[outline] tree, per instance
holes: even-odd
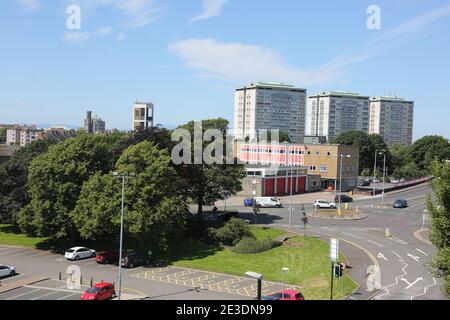
[[[18,223],[24,232],[44,237],[74,239],[79,235],[71,219],[71,213],[76,204],[83,185],[87,181],[98,172],[104,173],[110,172],[114,165],[112,154],[108,148],[110,145],[107,137],[80,133],[76,138],[68,139],[50,147],[47,153],[35,158],[29,167],[28,184],[28,190],[31,197],[30,203],[20,211]]]
[[[20,210],[29,203],[29,196],[27,192],[27,188],[28,168],[32,160],[38,156],[47,152],[49,146],[56,142],[52,140],[45,140],[41,141],[36,141],[16,151],[11,158],[0,166],[0,223],[16,224],[18,215]]]
[[[190,134],[190,138],[191,164],[184,164],[179,167],[180,174],[185,180],[184,185],[187,193],[196,200],[198,207],[198,214],[203,213],[203,204],[210,204],[218,200],[222,200],[233,195],[242,190],[241,180],[245,175],[244,166],[237,164],[227,164],[225,160],[226,156],[222,156],[219,163],[212,164],[208,164],[202,159],[201,164],[194,164],[194,143],[201,144],[203,151],[209,143],[201,141],[194,141],[194,131],[195,123],[192,121],[179,127],[178,129],[186,129]],[[208,129],[217,129],[221,134],[222,142],[219,149],[222,147],[223,155],[226,155],[225,144],[227,131],[229,123],[226,119],[219,118],[217,119],[211,119],[202,121],[202,138]]]
[[[186,200],[180,187],[177,174],[171,163],[171,158],[166,150],[159,150],[152,142],[144,141],[127,149],[118,160],[116,170],[120,173],[135,173],[135,177],[127,180],[126,187],[124,224],[125,228],[125,235],[135,243],[135,247],[139,248],[148,243],[161,249],[167,249],[168,239],[182,231],[185,223],[187,210]],[[112,173],[103,174],[97,173],[84,185],[72,216],[82,238],[89,239],[115,239],[119,232],[121,205],[121,182],[112,177]]]
[[[420,170],[428,171],[430,167],[432,161],[436,158],[439,160],[443,160],[450,159],[450,145],[448,139],[441,136],[426,136],[416,141],[411,147],[410,151],[412,159],[416,163]]]
[[[0,128],[0,144],[4,144],[6,141],[7,130],[4,128]]]
[[[450,164],[449,160],[444,161],[434,160],[431,165],[431,173],[436,177],[432,184],[435,195],[435,201],[430,197],[428,201],[428,210],[431,217],[430,236],[431,241],[438,248],[438,253],[432,264],[435,275],[444,279],[444,290],[447,295],[450,295]]]
[[[355,130],[343,133],[336,138],[330,140],[330,143],[337,144],[359,146],[360,156],[359,168],[361,173],[365,171],[373,172],[375,157],[375,152],[385,150],[386,152],[386,166],[390,169],[390,155],[388,147],[381,136],[377,135],[370,135],[364,132]],[[377,161],[377,167],[382,169],[384,164],[383,161]]]

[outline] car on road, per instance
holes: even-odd
[[[393,208],[407,208],[408,206],[408,202],[406,200],[402,199],[400,199],[396,200],[393,204]]]
[[[108,264],[118,262],[119,258],[119,254],[118,252],[110,251],[101,251],[103,252],[98,252],[96,255],[96,262],[99,264]]]
[[[343,195],[339,195],[335,196],[334,202],[337,203],[349,203],[353,202],[353,198],[349,197],[351,196]]]
[[[360,182],[359,180],[358,186],[364,187],[369,186],[371,185],[370,181],[366,180],[361,180]]]
[[[122,267],[127,268],[133,268],[143,266],[150,264],[150,259],[148,255],[144,253],[136,251],[137,250],[128,250],[123,253],[122,262]]]
[[[248,207],[252,207],[253,205],[253,199],[251,198],[247,198],[249,199],[245,199],[244,202],[244,206]]]
[[[270,208],[282,208],[283,206],[282,202],[277,198],[273,197],[257,197],[256,200],[256,204],[261,207]]]
[[[85,259],[92,258],[96,257],[96,252],[95,250],[84,247],[73,247],[65,252],[65,258],[68,260],[73,260],[77,261],[81,259]]]
[[[329,202],[325,200],[319,199],[314,202],[313,205],[315,209],[319,209],[326,208],[335,209],[337,208],[336,203],[332,202]]]
[[[285,290],[276,292],[263,296],[262,295],[262,300],[305,300],[304,296],[303,295],[300,291],[294,290]]]
[[[6,277],[10,277],[15,276],[16,272],[16,271],[15,267],[10,266],[0,265],[0,278]]]
[[[114,284],[108,283],[99,283],[97,284],[96,284],[90,288],[82,295],[81,300],[109,300],[115,298],[116,295],[115,288]]]

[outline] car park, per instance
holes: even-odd
[[[122,259],[122,267],[127,268],[133,268],[147,265],[150,263],[150,259],[147,254],[143,253],[133,250],[128,250],[124,252]]]
[[[118,262],[119,258],[119,253],[111,251],[103,251],[96,254],[96,262],[100,264],[108,264]]]
[[[300,291],[294,290],[284,290],[276,292],[263,296],[262,299],[263,300],[305,300],[304,296],[303,295]]]
[[[256,200],[256,204],[261,207],[270,208],[282,208],[283,206],[282,202],[277,198],[273,197],[258,197],[254,200]]]
[[[114,284],[108,283],[99,283],[97,284],[96,284],[90,288],[82,295],[81,300],[109,300],[115,298],[116,295],[115,288]]]
[[[328,208],[335,209],[337,208],[336,203],[332,202],[329,202],[325,200],[319,199],[321,200],[316,200],[313,204],[314,208],[317,209]]]
[[[10,266],[0,265],[0,278],[6,277],[15,276],[16,272],[16,269],[14,267]]]
[[[343,195],[339,195],[335,196],[334,202],[337,203],[349,203],[353,202],[353,198],[349,197],[351,196]]]
[[[408,207],[408,202],[405,200],[403,199],[400,199],[396,200],[393,204],[393,208],[404,208]]]
[[[92,258],[96,257],[96,252],[95,250],[83,247],[73,247],[65,252],[65,258],[68,260],[73,260],[77,261],[81,259],[85,259]]]

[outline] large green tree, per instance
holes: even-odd
[[[431,173],[436,177],[432,184],[435,195],[434,201],[431,197],[428,201],[428,210],[431,217],[430,238],[432,242],[438,249],[438,253],[432,264],[435,273],[438,277],[442,277],[444,281],[444,290],[446,294],[450,296],[450,162],[450,158],[442,161],[436,160],[431,164]]]
[[[90,135],[81,133],[75,138],[68,139],[50,147],[47,153],[40,156],[32,161],[29,170],[28,181],[29,193],[31,197],[30,203],[19,212],[19,225],[25,233],[58,238],[76,238],[78,233],[71,219],[71,213],[77,202],[83,184],[98,172],[104,173],[109,172],[115,166],[111,151],[111,142],[106,136]]]
[[[0,223],[16,224],[20,209],[29,204],[29,197],[27,189],[28,168],[32,160],[38,156],[47,152],[49,146],[56,142],[53,140],[46,140],[42,141],[36,141],[16,151],[11,158],[0,166]]]
[[[337,137],[330,140],[330,143],[348,145],[359,146],[360,156],[360,161],[359,166],[360,172],[373,172],[375,157],[375,152],[377,151],[386,150],[386,164],[389,172],[391,168],[390,161],[390,156],[389,149],[382,137],[374,134],[370,135],[364,132],[355,130],[343,133]],[[377,164],[377,168],[382,170],[383,166],[383,159],[379,160],[384,156],[378,156]]]
[[[117,162],[116,170],[120,173],[135,173],[134,177],[127,178],[125,192],[125,214],[124,218],[125,236],[134,242],[135,247],[141,247],[146,244],[150,244],[161,249],[166,249],[169,238],[177,234],[183,230],[187,212],[186,200],[181,188],[177,174],[171,163],[171,158],[166,150],[161,150],[149,141],[145,141],[126,149]],[[115,179],[111,172],[104,174],[97,173],[84,185],[73,213],[73,220],[83,239],[115,239],[118,234],[120,223],[121,201],[121,180]]]
[[[206,163],[204,157],[196,165],[194,153],[194,144],[200,146],[203,152],[211,142],[202,141],[196,141],[194,132],[195,122],[193,121],[179,127],[178,129],[186,129],[190,134],[191,141],[187,141],[190,143],[190,163],[180,165],[179,171],[185,182],[184,185],[186,191],[196,202],[198,206],[198,213],[203,213],[203,205],[212,203],[215,201],[225,199],[233,195],[242,190],[241,180],[245,175],[244,167],[235,161],[234,164],[227,164],[226,158],[227,156],[226,140],[229,123],[226,119],[219,118],[201,121],[202,128],[200,133],[202,137],[208,129],[215,129],[220,132],[222,141],[219,146],[222,151],[223,156],[215,155],[219,157],[217,163],[211,164]]]
[[[409,150],[412,158],[420,170],[428,171],[430,167],[432,161],[436,158],[440,160],[450,159],[450,147],[449,140],[441,136],[425,136],[414,143]]]

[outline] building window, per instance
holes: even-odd
[[[320,172],[325,173],[328,171],[327,168],[327,166],[325,165],[321,165],[320,170]]]
[[[311,165],[309,168],[310,171],[316,171],[316,166],[315,165]]]
[[[318,149],[316,152],[316,156],[320,156],[320,151]]]

